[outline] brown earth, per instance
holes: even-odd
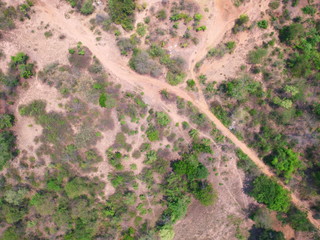
[[[251,158],[265,175],[272,177],[276,176],[263,162],[252,149],[248,148],[246,144],[241,141],[212,114],[204,98],[202,93],[195,95],[180,88],[169,85],[163,79],[159,80],[146,76],[139,75],[133,71],[127,66],[125,58],[121,57],[117,49],[114,38],[111,35],[103,34],[104,42],[108,42],[108,44],[97,43],[95,37],[86,25],[88,25],[85,18],[78,15],[69,15],[68,20],[66,17],[66,6],[61,2],[57,0],[47,1],[43,0],[39,0],[35,8],[36,12],[40,19],[46,19],[45,23],[50,23],[57,33],[62,33],[67,36],[69,46],[62,42],[57,42],[56,51],[51,49],[49,55],[45,50],[47,45],[38,46],[40,51],[32,51],[30,41],[30,49],[26,52],[34,59],[42,59],[38,64],[39,68],[57,59],[63,63],[67,59],[60,54],[62,49],[66,50],[76,42],[80,41],[91,50],[94,55],[98,58],[114,79],[118,79],[125,87],[142,90],[145,94],[145,98],[151,104],[159,104],[161,100],[159,93],[160,90],[165,89],[191,102],[214,123],[221,133],[232,141],[235,146],[239,148]],[[234,8],[231,1],[216,0],[214,1],[199,1],[199,5],[209,7],[211,16],[206,18],[208,29],[203,38],[203,40],[197,47],[198,51],[189,56],[189,77],[195,79],[195,74],[193,71],[194,64],[205,56],[207,52],[207,47],[212,47],[219,43],[230,29],[234,21],[241,13],[258,14],[261,10],[258,4],[265,6],[269,2],[265,0],[259,1],[259,4],[255,1],[250,1],[240,8]],[[319,229],[319,222],[313,218],[307,202],[301,201],[294,193],[291,193],[292,200],[299,208],[307,211],[309,220]],[[189,214],[192,214],[192,218],[186,218],[186,221],[195,221],[197,213],[203,211],[213,211],[203,209],[198,205],[193,204],[190,209]],[[201,233],[197,233],[198,238],[189,238],[191,239],[211,239],[212,235],[219,239],[223,239],[224,232],[222,229],[220,237],[214,235],[214,230],[209,237]],[[179,232],[184,232],[186,229],[177,227],[177,236],[179,236]],[[228,211],[230,206],[225,206],[224,211]],[[218,199],[228,198],[228,191],[225,196]],[[169,115],[175,119],[174,113]],[[18,36],[22,41],[23,36]],[[236,199],[235,204],[240,204]],[[288,187],[281,183],[286,188],[290,190]],[[57,54],[52,56],[51,52]],[[18,47],[19,51],[23,47]],[[9,48],[8,53],[12,51]],[[198,90],[202,89],[198,86]]]

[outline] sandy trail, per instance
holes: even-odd
[[[158,99],[159,103],[161,100],[159,92],[164,89],[191,102],[215,124],[217,129],[234,143],[236,147],[240,148],[260,169],[265,174],[270,177],[277,177],[269,168],[257,155],[254,151],[247,147],[245,143],[241,141],[213,115],[203,96],[197,99],[186,92],[176,87],[172,86],[161,80],[158,80],[148,76],[142,76],[131,70],[128,66],[124,64],[124,59],[120,56],[113,37],[109,35],[108,44],[105,46],[97,45],[94,34],[87,28],[83,22],[73,16],[69,19],[65,18],[64,12],[58,9],[59,4],[58,0],[47,1],[43,0],[39,0],[36,9],[41,10],[37,14],[41,14],[47,21],[60,28],[63,33],[70,38],[81,42],[91,50],[94,55],[98,58],[107,70],[124,84],[128,84],[140,88],[146,94]],[[239,12],[226,7],[226,0],[214,0],[214,18],[213,25],[209,26],[215,30],[208,38],[206,44],[201,44],[202,47],[196,55],[191,58],[190,63],[195,62],[205,56],[207,44],[213,44],[222,39],[227,30],[227,25],[239,16]],[[310,222],[318,229],[320,229],[320,225],[318,221],[313,218],[307,203],[302,201],[293,193],[291,193],[292,202],[302,210],[307,211]],[[195,76],[191,68],[189,75]],[[289,190],[289,188],[279,181],[279,183]],[[232,4],[229,0],[227,4]],[[251,4],[255,4],[253,1]]]

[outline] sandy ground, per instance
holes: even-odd
[[[238,147],[252,159],[264,174],[271,176],[275,176],[272,172],[257,155],[252,149],[248,148],[246,144],[241,141],[212,114],[201,92],[197,96],[178,87],[174,87],[168,84],[162,79],[158,80],[147,76],[141,76],[134,72],[128,67],[124,58],[120,56],[113,36],[104,33],[102,36],[103,39],[101,43],[97,43],[95,37],[89,29],[85,18],[77,15],[70,15],[66,17],[67,10],[66,5],[57,0],[47,1],[43,0],[39,0],[35,7],[37,20],[39,25],[39,31],[46,31],[40,27],[50,24],[47,28],[52,30],[56,39],[59,34],[63,34],[67,37],[68,41],[64,42],[55,41],[56,44],[46,51],[46,46],[45,39],[33,41],[31,40],[37,35],[33,35],[30,28],[29,45],[25,44],[12,49],[9,45],[6,49],[7,56],[11,54],[16,49],[22,49],[28,53],[32,59],[42,59],[38,64],[39,68],[55,60],[59,60],[63,63],[66,59],[65,55],[60,52],[66,53],[69,47],[80,41],[91,50],[93,54],[97,57],[112,76],[120,81],[123,86],[135,89],[139,89],[145,93],[144,97],[149,104],[159,104],[160,98],[159,91],[165,89],[191,102],[215,124],[218,129]],[[212,47],[222,40],[225,35],[232,26],[233,22],[241,13],[258,14],[259,6],[256,1],[251,0],[242,7],[238,9],[233,7],[231,1],[217,0],[212,1],[199,1],[199,5],[210,7],[210,16],[207,16],[208,26],[209,29],[203,41],[199,44],[195,53],[190,55],[189,61],[189,76],[195,80],[195,74],[193,71],[193,67],[196,62],[204,57],[207,52],[208,48]],[[310,220],[315,226],[319,228],[319,223],[312,216],[307,204],[299,199],[292,193],[292,201],[300,208],[308,211],[308,216]],[[20,35],[16,42],[23,41],[24,35]],[[197,239],[209,239],[199,234]],[[268,1],[264,0],[261,3],[263,7]],[[178,117],[173,114],[169,115],[174,119]],[[38,45],[32,46],[35,41]],[[27,45],[30,49],[24,49]]]

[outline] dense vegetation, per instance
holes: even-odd
[[[95,9],[93,5],[93,0],[67,0],[67,2],[69,2],[72,7],[77,9],[81,14],[85,15],[89,15],[93,13]]]
[[[135,27],[133,26],[134,22],[134,12],[136,5],[134,0],[110,0],[108,1],[110,16],[111,14],[111,18],[114,23],[119,24],[126,30],[131,30]]]

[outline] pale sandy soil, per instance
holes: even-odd
[[[161,102],[159,91],[165,89],[191,102],[214,123],[219,130],[256,163],[262,172],[268,176],[274,176],[273,172],[263,162],[252,149],[248,148],[246,144],[241,141],[212,114],[201,92],[195,95],[189,92],[184,91],[181,87],[174,87],[168,84],[162,79],[158,80],[147,76],[141,76],[134,72],[128,67],[124,57],[121,57],[115,44],[114,37],[108,34],[103,34],[101,43],[96,42],[95,37],[89,29],[86,20],[76,14],[65,17],[69,8],[64,4],[57,0],[47,1],[43,0],[39,0],[35,7],[36,13],[36,25],[40,27],[35,33],[31,33],[31,29],[35,26],[30,25],[30,30],[27,26],[14,42],[7,47],[6,54],[10,56],[14,51],[23,49],[32,59],[39,59],[38,67],[40,68],[58,59],[62,63],[66,62],[66,53],[69,47],[80,41],[91,50],[93,54],[97,57],[115,80],[121,83],[124,88],[139,90],[145,93],[144,98],[147,103],[157,105]],[[209,15],[205,17],[208,24],[208,31],[204,33],[203,40],[197,47],[197,51],[190,55],[188,60],[189,66],[189,77],[195,79],[196,74],[193,71],[194,64],[205,56],[208,49],[220,42],[231,28],[235,19],[242,13],[248,13],[250,16],[257,17],[259,6],[256,1],[250,1],[240,8],[234,8],[231,1],[216,0],[212,1],[199,1],[200,6],[206,6],[210,8]],[[231,201],[234,201],[234,206],[245,207],[248,202],[241,190],[242,182],[240,176],[238,182],[234,188],[238,189],[239,194],[232,193]],[[232,205],[224,206],[223,199],[230,198],[229,190],[224,191],[219,191],[220,197],[217,205],[211,209],[202,211],[214,211],[215,207],[217,211],[231,211]],[[41,26],[50,23],[48,29],[52,29],[56,40],[61,33],[67,36],[66,41],[47,41],[41,38],[45,30]],[[309,219],[315,226],[320,227],[319,223],[313,218],[306,202],[301,201],[292,193],[292,200],[299,208],[307,210]],[[179,230],[179,225],[183,226],[184,222],[192,221],[197,222],[193,218],[201,207],[197,205],[192,205],[189,214],[192,214],[192,218],[187,218],[179,223],[177,229],[177,240],[180,232],[184,233],[183,227]],[[206,233],[197,233],[197,235],[190,235],[191,239],[208,239]],[[215,239],[223,239],[224,228],[229,226],[223,226],[223,228],[216,231],[217,234],[222,233]],[[28,42],[22,45],[17,45],[18,42],[24,42],[23,37],[29,32]],[[180,118],[176,113],[170,111],[170,115],[175,121]],[[259,2],[263,7],[269,2],[265,0]],[[210,214],[203,219],[203,224],[207,224],[205,220]],[[210,68],[210,64],[202,68]],[[229,185],[225,182],[222,186]],[[214,177],[210,180],[214,183]],[[232,164],[235,166],[235,160]],[[226,212],[222,213],[226,216]]]

